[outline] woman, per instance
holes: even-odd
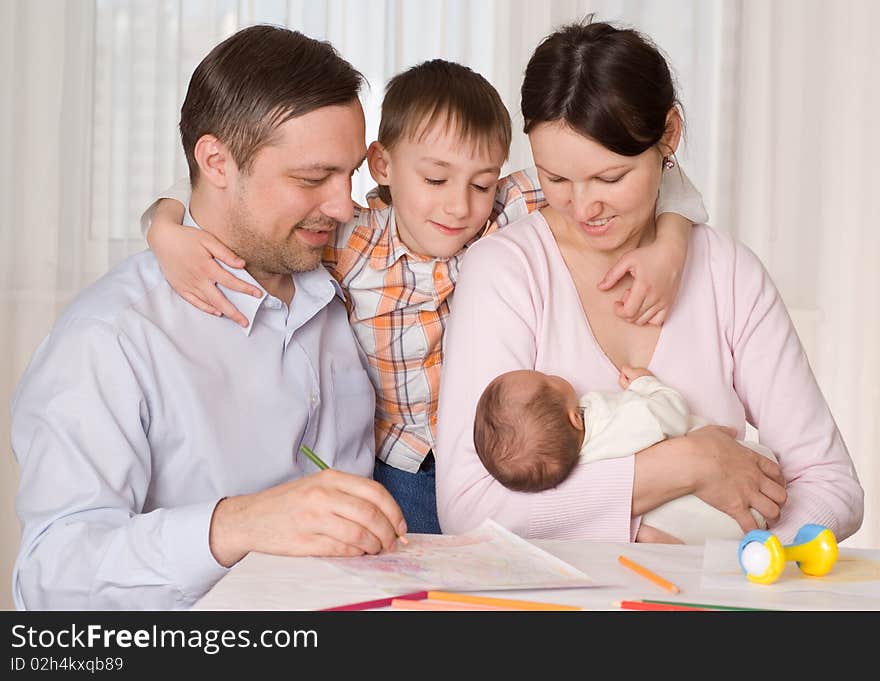
[[[750,507],[761,513],[783,542],[791,541],[801,525],[810,521],[828,526],[840,541],[858,530],[863,516],[863,492],[847,450],[819,388],[781,298],[757,257],[746,247],[705,225],[694,226],[677,299],[662,327],[626,324],[613,313],[627,281],[604,293],[595,286],[617,257],[654,239],[654,206],[662,173],[677,172],[673,158],[682,126],[669,69],[660,52],[640,34],[601,23],[567,25],[542,41],[529,61],[522,88],[522,114],[548,207],[473,245],[464,261],[447,334],[436,443],[438,511],[443,532],[458,534],[490,517],[525,537],[588,538],[600,541],[676,541],[640,523],[640,515],[674,498],[692,493],[735,518],[744,532],[756,526]],[[474,408],[483,389],[496,376],[512,369],[535,369],[567,378],[579,392],[615,389],[622,365],[643,366],[683,394],[694,413],[731,428],[712,426],[660,443],[628,457],[581,465],[561,486],[535,495],[503,489],[482,466],[473,447]],[[748,421],[759,430],[760,441],[777,455],[779,465],[738,444]]]

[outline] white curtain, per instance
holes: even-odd
[[[0,13],[0,142],[5,153],[0,161],[0,319],[0,392],[7,406],[0,410],[0,440],[9,443],[8,399],[36,345],[69,298],[125,256],[144,247],[136,219],[156,192],[187,172],[177,133],[178,114],[191,72],[212,46],[239,28],[254,23],[277,23],[332,42],[370,81],[364,97],[368,138],[375,136],[384,84],[391,75],[422,60],[441,57],[466,63],[494,83],[511,112],[516,131],[508,171],[531,162],[519,112],[519,88],[525,63],[540,39],[559,25],[595,12],[597,18],[636,28],[650,35],[671,61],[687,118],[687,137],[679,157],[704,195],[714,225],[735,233],[762,257],[789,304],[815,370],[855,460],[868,497],[864,528],[848,545],[880,546],[879,469],[873,452],[880,444],[875,408],[880,405],[880,338],[878,208],[866,200],[880,183],[874,159],[880,158],[875,113],[878,109],[877,61],[869,50],[880,9],[872,0],[830,3],[814,0],[497,0],[1,0]],[[8,584],[18,540],[18,526],[13,507],[18,471],[7,445],[0,461],[0,584]],[[372,183],[365,168],[357,176],[353,197],[360,200]],[[0,607],[12,607],[8,588],[0,589]]]
[[[816,0],[747,0],[742,7],[738,56],[739,84],[733,106],[732,143],[728,145],[730,157],[716,159],[731,169],[727,208],[734,233],[752,248],[766,265],[792,314],[812,366],[854,460],[865,491],[866,509],[863,527],[846,545],[880,547],[880,418],[880,234],[880,208],[876,198],[880,184],[880,61],[875,28],[880,24],[880,4],[873,0],[849,0],[833,3]]]

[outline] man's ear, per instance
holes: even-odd
[[[371,176],[378,185],[388,186],[391,184],[390,179],[390,157],[388,151],[379,141],[375,141],[370,144],[367,154],[367,160]]]
[[[660,141],[660,148],[664,156],[671,155],[675,153],[680,142],[682,130],[682,121],[680,113],[677,107],[673,106],[667,114],[664,134]]]
[[[226,146],[213,135],[205,134],[197,140],[194,150],[194,156],[199,168],[199,178],[219,188],[226,188],[229,183],[229,172],[237,167]]]

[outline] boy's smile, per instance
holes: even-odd
[[[496,187],[506,152],[498,145],[479,140],[462,139],[456,126],[442,118],[414,138],[402,138],[389,150],[375,143],[371,153],[371,169],[377,182],[390,188],[393,203],[396,227],[401,241],[415,254],[435,258],[453,257],[485,227],[493,206]]]

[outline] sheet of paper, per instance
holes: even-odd
[[[701,587],[705,589],[723,588],[728,589],[754,589],[766,594],[809,591],[819,593],[846,595],[880,600],[880,551],[876,550],[840,547],[837,562],[827,575],[819,577],[805,575],[793,560],[788,563],[777,581],[767,585],[754,584],[748,581],[740,568],[737,555],[739,542],[735,540],[707,540],[704,551]]]
[[[316,558],[275,556],[253,552],[245,557],[193,606],[192,610],[318,610],[342,604],[365,601],[385,597],[386,593],[380,589]]]
[[[565,562],[508,531],[493,521],[488,520],[474,530],[460,535],[409,534],[409,545],[401,545],[392,553],[351,558],[326,558],[321,560],[390,593],[432,589],[471,591],[581,587],[598,586],[589,576]]]

